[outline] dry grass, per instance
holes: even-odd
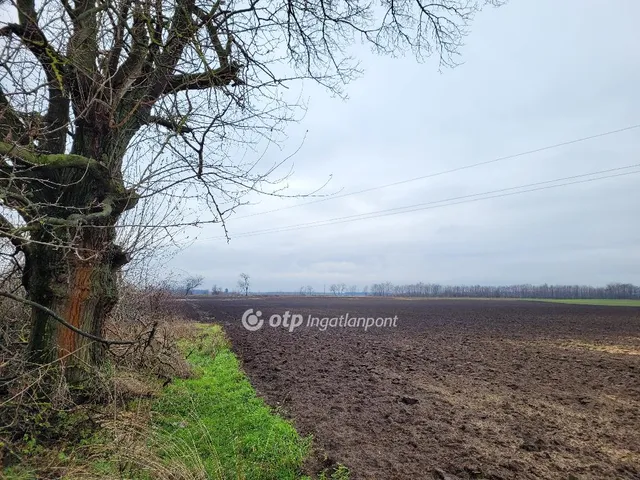
[[[142,478],[176,480],[203,480],[207,478],[204,470],[193,466],[193,461],[184,452],[169,461],[160,455],[151,425],[151,402],[138,402],[135,411],[119,411],[115,416],[105,415],[99,420],[99,433],[92,443],[83,448],[80,461],[74,462],[65,468],[65,478],[75,479]]]
[[[187,378],[191,375],[191,370],[178,347],[178,340],[196,334],[193,325],[185,320],[180,306],[166,290],[152,288],[140,290],[130,288],[123,290],[120,301],[107,323],[106,328],[110,338],[123,339],[141,338],[143,342],[133,345],[124,345],[112,346],[110,353],[115,364],[122,368],[133,370],[142,370],[166,381],[174,377]]]
[[[196,328],[185,319],[180,306],[168,293],[160,289],[134,289],[125,287],[120,301],[106,325],[105,337],[139,341],[136,345],[112,346],[104,365],[97,367],[87,366],[89,380],[79,388],[69,389],[59,360],[47,365],[31,366],[24,361],[29,329],[29,311],[19,303],[0,297],[0,474],[12,478],[96,478],[96,469],[87,467],[91,460],[107,453],[113,454],[117,465],[138,464],[140,471],[153,472],[147,478],[202,478],[188,474],[179,474],[180,466],[172,467],[173,477],[167,474],[165,461],[161,466],[148,451],[141,428],[147,424],[148,403],[174,378],[189,378],[193,373],[178,346],[178,339],[197,335]],[[93,436],[96,431],[105,436],[104,441],[78,447],[80,443]],[[124,410],[134,402],[137,406],[135,411]],[[108,475],[99,478],[116,478]]]

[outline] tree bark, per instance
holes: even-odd
[[[87,333],[102,337],[105,320],[118,299],[117,272],[126,261],[126,257],[113,242],[113,227],[98,228],[82,227],[75,233],[82,238],[76,247],[55,249],[48,245],[32,244],[27,251],[23,282],[28,293],[28,299],[51,309],[72,325]],[[31,360],[39,364],[45,364],[59,360],[64,367],[69,381],[80,381],[89,367],[101,364],[104,358],[104,345],[74,332],[59,323],[38,308],[33,308],[30,344]]]

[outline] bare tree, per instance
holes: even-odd
[[[337,296],[342,295],[344,295],[347,291],[347,285],[344,283],[340,283],[336,284],[332,284],[330,287],[330,292]]]
[[[244,293],[245,296],[248,296],[248,293],[250,285],[250,277],[249,275],[245,273],[241,273],[237,285],[240,291],[240,293]]]
[[[362,0],[153,0],[114,0],[95,3],[87,0],[5,0],[0,7],[3,20],[0,26],[0,234],[13,250],[23,271],[22,281],[33,309],[29,350],[32,361],[43,363],[61,358],[70,369],[98,363],[103,357],[103,342],[94,340],[103,334],[104,321],[118,299],[117,276],[131,255],[117,240],[117,229],[130,228],[173,235],[185,226],[224,221],[249,192],[278,194],[277,164],[262,166],[243,153],[272,140],[297,113],[295,101],[282,94],[284,84],[310,78],[334,92],[359,73],[346,50],[358,38],[380,53],[391,54],[412,48],[419,58],[436,51],[443,65],[452,65],[468,25],[484,0],[382,0],[379,5]],[[163,207],[150,217],[125,214],[164,197]],[[191,217],[176,218],[175,212],[182,212],[189,202],[197,202]],[[56,321],[49,311],[66,320],[73,330]],[[146,233],[140,238],[150,244],[158,238]],[[202,219],[197,212],[210,212]]]
[[[314,291],[313,287],[309,285],[305,286],[300,287],[300,295],[309,295],[309,296],[313,295]]]
[[[190,276],[185,279],[184,284],[184,292],[185,296],[191,295],[193,292],[193,290],[202,284],[204,280],[204,276]]]

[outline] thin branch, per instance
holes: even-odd
[[[15,233],[17,229],[4,215],[0,214],[0,236],[3,237],[8,238],[13,245],[18,249],[24,248],[27,242],[25,238],[20,236]]]
[[[53,311],[50,309],[36,302],[26,299],[17,296],[9,293],[0,291],[0,296],[2,296],[35,308],[38,309],[47,314],[62,325],[76,333],[87,338],[107,345],[128,345],[140,343],[139,341],[108,340],[92,334],[85,332],[69,323]]]

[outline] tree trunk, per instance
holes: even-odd
[[[75,238],[80,238],[72,248],[54,248],[48,244],[32,244],[26,254],[25,270],[23,280],[29,299],[51,309],[72,325],[85,332],[102,337],[106,318],[117,301],[117,272],[126,261],[126,257],[113,242],[114,230],[111,225],[98,228],[85,226],[74,229]],[[74,332],[39,309],[33,308],[30,344],[31,360],[39,364],[44,364],[58,360],[64,366],[67,379],[72,382],[78,382],[86,378],[89,367],[98,365],[104,360],[104,345]]]
[[[137,197],[134,191],[127,190],[122,179],[121,164],[127,146],[136,129],[128,124],[121,129],[112,129],[96,111],[91,110],[87,115],[92,121],[88,122],[81,116],[76,121],[76,130],[71,153],[96,161],[99,166],[92,169],[63,168],[43,169],[43,187],[34,192],[41,207],[32,225],[31,242],[25,249],[25,265],[23,280],[28,299],[50,309],[70,324],[84,332],[103,338],[105,320],[118,300],[117,273],[128,260],[127,256],[115,242],[115,226],[120,214],[136,205]],[[30,343],[31,360],[40,365],[56,361],[64,365],[67,379],[76,382],[87,377],[82,373],[103,362],[105,345],[74,332],[40,309],[33,307]]]

